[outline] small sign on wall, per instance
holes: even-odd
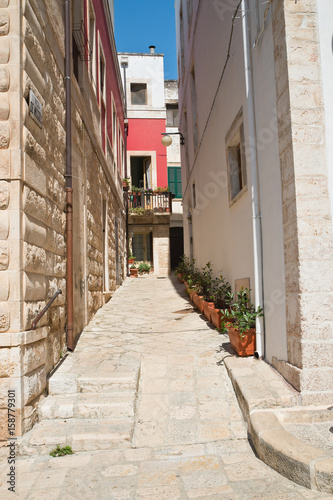
[[[41,129],[42,127],[42,105],[41,103],[35,95],[32,90],[30,90],[29,97],[29,113],[30,115],[34,120]]]

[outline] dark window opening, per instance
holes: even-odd
[[[131,83],[131,104],[134,105],[146,105],[147,103],[147,86],[146,84],[136,83]]]
[[[166,125],[172,127],[178,127],[179,125],[179,121],[178,104],[167,104],[166,107],[166,113],[167,117],[166,121]]]

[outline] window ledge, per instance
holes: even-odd
[[[237,194],[233,199],[229,201],[229,208],[231,208],[234,204],[238,202],[240,198],[242,198],[244,194],[248,191],[247,185],[245,185]]]

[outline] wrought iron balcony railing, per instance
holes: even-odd
[[[128,192],[128,203],[129,213],[132,214],[144,215],[146,213],[172,213],[172,202],[173,194],[170,192],[161,192],[145,190],[146,191],[138,191]]]

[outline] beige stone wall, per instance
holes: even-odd
[[[0,4],[0,279],[0,418],[2,423],[0,441],[6,437],[6,397],[8,389],[16,389],[18,434],[29,429],[36,420],[36,403],[46,389],[47,376],[59,361],[61,354],[66,348],[66,282],[65,145],[64,31],[62,3],[43,0],[2,0]],[[76,336],[104,302],[103,271],[103,257],[102,198],[107,199],[109,247],[108,258],[110,291],[116,288],[115,265],[115,215],[119,220],[119,254],[124,254],[125,227],[120,176],[117,170],[113,174],[101,147],[98,106],[92,88],[86,79],[81,89],[73,78],[72,106],[73,134],[74,244],[74,327]],[[43,105],[43,124],[42,128],[29,116],[28,101],[30,88]],[[30,330],[31,322],[59,287],[62,292],[34,331]],[[120,282],[124,277],[124,269],[121,265]]]
[[[331,217],[328,192],[324,124],[324,115],[318,34],[316,0],[304,0],[297,2],[286,0],[276,0],[273,4],[273,29],[275,52],[275,66],[282,188],[286,284],[288,362],[275,360],[275,365],[292,384],[302,392],[303,403],[327,403],[333,399],[333,341],[332,248]]]

